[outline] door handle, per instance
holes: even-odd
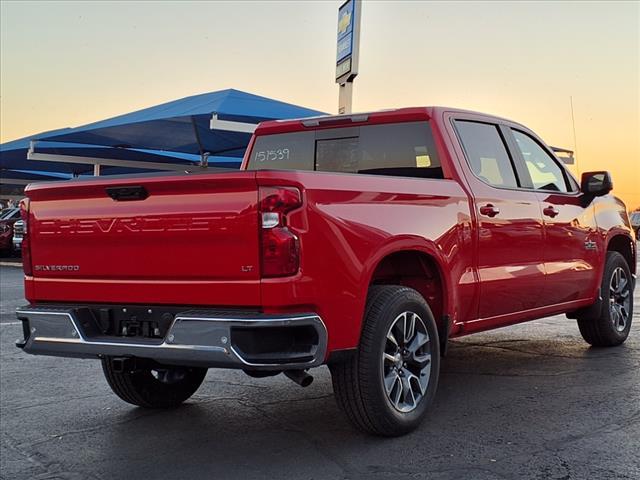
[[[560,211],[553,206],[550,205],[543,209],[543,214],[552,218],[558,215]]]
[[[481,207],[480,208],[480,213],[485,216],[492,217],[494,217],[500,213],[500,209],[492,204],[488,204]]]

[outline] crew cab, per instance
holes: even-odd
[[[592,346],[609,347],[624,343],[631,329],[637,251],[625,204],[611,194],[611,175],[603,171],[582,174],[580,185],[535,132],[520,124],[494,116],[442,107],[420,107],[370,113],[265,122],[256,127],[240,171],[212,171],[84,179],[30,185],[21,206],[24,226],[22,245],[27,306],[16,311],[25,332],[18,344],[26,353],[101,359],[108,384],[124,401],[147,408],[172,407],[189,398],[201,384],[208,367],[237,368],[256,378],[284,373],[303,387],[311,382],[310,368],[328,364],[338,404],[356,426],[375,435],[396,436],[416,428],[433,400],[448,339],[557,314],[576,318],[581,335]]]

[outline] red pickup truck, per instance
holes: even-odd
[[[378,435],[399,435],[416,428],[435,396],[440,362],[450,338],[562,313],[576,319],[583,338],[593,346],[616,346],[625,341],[631,328],[637,248],[624,204],[612,195],[608,172],[584,173],[580,186],[539,137],[523,125],[496,117],[460,110],[432,107],[261,123],[255,131],[240,171],[148,175],[74,180],[28,186],[21,212],[26,223],[23,250],[27,306],[18,310],[25,336],[17,344],[27,353],[101,359],[110,388],[125,401],[144,407],[172,407],[189,398],[201,384],[208,367],[237,368],[256,378],[283,373],[304,387],[312,380],[307,369],[328,364],[338,404],[357,427]]]

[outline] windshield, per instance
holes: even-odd
[[[280,134],[257,136],[248,164],[248,170],[269,169],[303,170],[313,171],[374,174],[431,178],[443,178],[442,168],[437,153],[429,122],[418,122],[387,124],[304,131]]]

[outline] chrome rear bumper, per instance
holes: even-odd
[[[23,322],[24,338],[15,344],[29,354],[84,358],[100,358],[106,356],[147,358],[166,364],[258,370],[273,370],[304,369],[317,366],[324,362],[327,346],[327,332],[323,322],[317,314],[269,315],[256,313],[232,315],[227,312],[222,316],[213,311],[188,311],[177,313],[163,338],[135,338],[112,335],[99,335],[90,325],[91,321],[81,315],[87,309],[83,307],[74,308],[36,307],[31,306],[18,309],[16,315]]]

